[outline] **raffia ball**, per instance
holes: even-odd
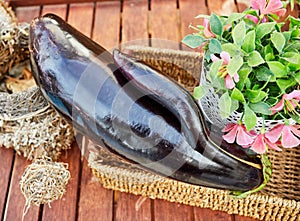
[[[60,162],[53,162],[49,159],[38,159],[28,166],[27,167],[21,179],[20,184],[21,190],[26,199],[26,204],[28,209],[32,203],[38,206],[41,204],[48,204],[49,206],[52,201],[62,198],[63,195],[66,191],[66,187],[71,176],[68,170],[68,164]]]

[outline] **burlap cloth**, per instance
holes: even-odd
[[[91,152],[89,158],[89,164],[92,169],[94,175],[98,177],[103,186],[107,188],[149,197],[153,199],[163,199],[174,202],[216,210],[220,210],[232,214],[237,214],[251,217],[266,221],[273,220],[300,220],[300,147],[292,149],[285,149],[281,152],[269,151],[269,157],[273,165],[273,172],[272,179],[264,190],[259,193],[251,195],[243,199],[238,199],[230,197],[227,191],[203,187],[187,184],[169,179],[150,173],[138,168],[137,166],[128,164],[102,149],[97,152]],[[201,72],[201,56],[199,53],[134,46],[126,48],[131,54],[176,80],[191,92],[195,86],[199,84],[198,80]]]

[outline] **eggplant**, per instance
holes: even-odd
[[[105,148],[123,159],[136,164],[148,170],[167,177],[192,184],[236,191],[245,191],[258,187],[263,181],[261,165],[238,157],[228,153],[209,139],[202,121],[201,112],[198,106],[188,93],[174,82],[165,79],[158,75],[149,67],[141,69],[141,76],[146,70],[160,82],[159,87],[169,89],[173,96],[168,96],[168,91],[159,90],[155,85],[151,84],[145,89],[146,82],[141,78],[141,85],[127,79],[131,70],[125,70],[123,65],[124,57],[121,53],[116,51],[114,56],[108,52],[102,47],[72,27],[60,18],[52,14],[48,14],[33,21],[30,28],[30,49],[32,70],[36,81],[45,97],[57,111],[71,123],[78,132],[86,136],[99,146]],[[131,65],[140,65],[133,61]]]
[[[150,96],[162,105],[167,106],[169,110],[179,118],[181,122],[182,130],[187,139],[191,142],[190,145],[193,146],[197,145],[200,149],[206,147],[205,145],[201,145],[200,141],[199,136],[205,134],[207,138],[211,140],[216,146],[223,149],[230,155],[230,154],[247,163],[259,164],[260,160],[255,152],[247,148],[242,148],[236,144],[230,144],[221,138],[223,134],[222,129],[213,125],[208,121],[205,118],[198,104],[187,90],[172,80],[166,77],[157,71],[152,69],[142,61],[137,60],[137,59],[119,51],[118,49],[114,49],[113,54],[114,60],[122,74],[135,88]],[[207,154],[218,154],[214,149],[212,150],[206,149]],[[218,156],[217,159],[222,159],[222,156]],[[203,153],[206,150],[202,149]],[[258,164],[256,167],[260,167]]]

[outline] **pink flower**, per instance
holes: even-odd
[[[275,14],[278,16],[282,16],[285,14],[286,10],[286,9],[283,8],[283,3],[279,0],[269,0],[268,2],[265,0],[252,0],[251,3],[252,8],[260,11],[260,13],[264,15],[269,14]]]
[[[216,35],[211,32],[209,21],[208,19],[204,19],[204,24],[203,22],[204,30],[204,35],[208,38],[212,37],[213,39]]]
[[[235,82],[238,82],[239,80],[239,75],[236,73],[234,73],[233,77],[227,72],[226,67],[229,64],[230,60],[230,56],[228,52],[223,51],[223,52],[220,53],[220,56],[223,61],[222,68],[221,66],[220,71],[219,73],[221,77],[223,77],[225,82],[226,88],[231,89],[233,89],[235,86]],[[214,62],[219,60],[221,59],[217,57],[213,54],[211,54],[211,60]]]
[[[281,145],[286,148],[290,148],[295,147],[300,145],[300,138],[299,140],[300,134],[300,129],[299,131],[300,125],[292,125],[278,124],[268,132],[267,131],[266,136],[270,141],[274,143],[278,141],[280,138],[281,136]]]
[[[266,136],[266,134],[262,133],[258,135],[257,136],[254,141],[252,145],[251,144],[251,149],[257,153],[260,154],[262,154],[266,152],[267,148],[273,149],[278,151],[282,151],[281,150],[276,144],[276,143],[271,142]]]
[[[294,91],[288,94],[285,94],[283,95],[281,100],[274,106],[269,109],[273,112],[271,113],[274,114],[278,111],[281,111],[284,107],[285,106],[288,111],[294,111],[295,109],[295,107],[297,107],[300,100],[300,90],[294,90]]]
[[[258,17],[257,17],[253,15],[249,14],[245,16],[247,18],[251,20],[256,24],[258,24],[259,20]]]
[[[235,139],[238,145],[245,146],[250,145],[253,141],[253,136],[255,136],[255,132],[253,131],[248,132],[243,124],[240,125],[240,124],[231,123],[227,125],[226,126],[222,131],[224,132],[228,132],[227,134],[222,136],[224,140],[228,142],[229,143],[234,143]]]

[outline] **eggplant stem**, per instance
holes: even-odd
[[[266,154],[262,154],[261,156],[261,160],[263,168],[263,174],[264,180],[262,184],[256,188],[245,192],[237,191],[232,191],[228,194],[231,196],[235,198],[244,198],[251,194],[261,191],[267,184],[270,180],[272,173],[272,165],[267,155]]]

